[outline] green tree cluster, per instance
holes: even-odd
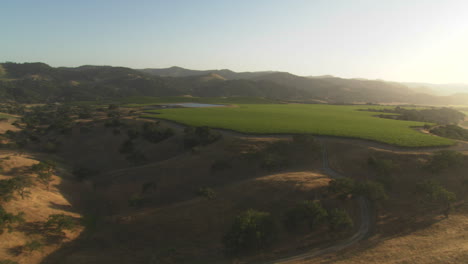
[[[220,139],[221,139],[222,135],[219,132],[209,128],[210,127],[186,127],[184,130],[184,146],[187,150],[188,149],[201,145],[207,145],[212,143]]]
[[[465,158],[463,154],[455,151],[449,150],[440,150],[442,151],[435,152],[429,160],[426,166],[427,169],[434,173],[439,173],[450,168],[455,168],[460,166],[463,165]]]
[[[269,213],[250,209],[243,212],[236,217],[230,229],[223,238],[223,242],[227,255],[235,255],[252,252],[266,247],[272,242],[277,234],[277,227],[273,218]]]
[[[284,218],[283,222],[286,228],[291,231],[298,230],[302,227],[306,225],[310,230],[314,230],[320,225],[326,222],[328,215],[327,211],[324,209],[319,201],[311,201],[307,200],[300,203],[293,208],[287,211]]]

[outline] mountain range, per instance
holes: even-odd
[[[268,71],[254,72],[235,72],[228,69],[199,71],[175,67],[160,69],[134,69],[122,67],[102,66],[59,67],[55,68],[43,63],[0,63],[0,101],[13,101],[29,103],[86,100],[115,99],[130,96],[183,96],[187,95],[203,97],[218,97],[247,96],[302,102],[357,103],[407,103],[411,104],[460,105],[468,104],[468,93],[441,96],[433,92],[434,87],[376,80],[354,79],[347,79],[330,76],[302,77],[285,72]]]

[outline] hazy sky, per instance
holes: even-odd
[[[218,69],[227,68],[237,71],[279,70],[301,75],[321,75],[328,74],[344,77],[356,77],[402,81],[421,81],[442,83],[453,82],[468,82],[468,0],[291,0],[225,0],[173,0],[169,1],[137,0],[0,0],[0,61],[28,62],[37,61],[45,62],[53,66],[76,66],[86,64],[123,66],[135,68],[157,68],[175,65],[195,69]]]

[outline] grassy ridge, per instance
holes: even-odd
[[[17,117],[15,117],[7,114],[1,113],[0,113],[0,118],[7,118],[12,119]]]
[[[356,110],[366,107],[358,106],[314,105],[290,104],[286,105],[276,104],[267,104],[261,105],[254,104],[250,105],[240,105],[234,108],[186,108],[157,110],[151,111],[158,114],[148,114],[144,117],[154,117],[177,121],[185,124],[197,126],[207,126],[228,129],[248,133],[310,133],[318,135],[327,135],[367,139],[400,146],[415,147],[453,145],[453,141],[448,139],[424,134],[416,131],[411,127],[424,126],[423,122],[401,121],[374,117],[376,113]],[[386,108],[384,107],[372,107],[376,108]]]
[[[219,104],[276,104],[279,102],[270,99],[255,97],[148,97],[142,96],[140,97],[130,97],[120,100],[120,103],[124,104],[128,107],[134,107],[164,103],[182,103],[187,102],[196,103]]]
[[[70,104],[77,105],[104,105],[114,103],[121,104],[126,107],[139,107],[143,106],[159,104],[164,103],[184,103],[188,102],[195,103],[220,104],[277,104],[281,102],[273,100],[264,98],[256,97],[185,97],[181,96],[167,97],[134,96],[131,97],[127,97],[115,100],[89,101],[75,101]]]

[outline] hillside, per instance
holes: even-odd
[[[437,96],[415,91],[402,84],[390,82],[355,79],[345,79],[328,76],[310,78],[298,76],[284,72],[250,72],[236,73],[229,70],[197,71],[174,67],[166,69],[152,69],[138,70],[122,67],[100,66],[84,66],[73,68],[61,67],[55,68],[43,63],[2,63],[0,73],[0,100],[27,103],[59,102],[68,101],[106,101],[132,96],[183,96],[187,95],[203,97],[262,97],[270,99],[279,99],[300,102],[314,102],[319,101],[333,103],[398,103],[448,105],[463,105],[468,104],[468,94],[460,94],[448,96]]]

